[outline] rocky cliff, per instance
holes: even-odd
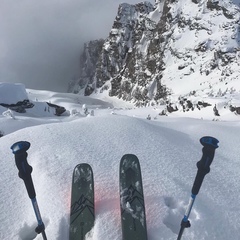
[[[119,6],[118,12],[107,39],[103,40],[92,41],[86,44],[81,59],[81,77],[72,83],[69,90],[73,92],[83,92],[88,95],[95,91],[99,92],[108,91],[110,96],[116,96],[128,101],[132,101],[138,106],[142,105],[178,102],[185,102],[189,100],[190,96],[206,95],[212,97],[222,96],[228,94],[233,94],[240,91],[240,15],[239,0],[227,0],[223,1],[207,0],[156,0],[154,7],[150,2],[144,2],[134,5],[124,3]]]

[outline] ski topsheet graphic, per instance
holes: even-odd
[[[74,169],[72,180],[71,208],[70,217],[70,221],[69,240],[84,240],[87,233],[93,228],[95,216],[94,211],[94,185],[93,174],[91,166],[85,163],[77,165]]]
[[[122,240],[147,240],[147,232],[145,210],[144,199],[142,183],[141,171],[139,161],[135,155],[131,154],[127,154],[122,157],[120,164],[120,198],[121,212],[122,234]]]

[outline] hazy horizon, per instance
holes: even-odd
[[[70,3],[62,0],[54,0],[50,2],[45,0],[41,1],[37,1],[23,0],[20,2],[9,0],[0,0],[0,31],[1,35],[0,42],[0,82],[16,82],[25,84],[26,88],[31,88],[65,92],[69,81],[74,77],[78,76],[79,72],[79,59],[83,46],[86,41],[107,37],[117,13],[118,7],[121,1],[113,1],[109,0],[105,1],[97,0],[92,1],[86,0],[72,0]],[[131,4],[142,2],[136,0],[126,1]]]

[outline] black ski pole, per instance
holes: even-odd
[[[30,147],[30,143],[26,141],[19,141],[21,142],[17,142],[11,146],[12,152],[14,153],[15,157],[15,162],[17,167],[19,171],[18,176],[23,180],[27,190],[30,199],[31,199],[35,214],[38,222],[38,226],[35,230],[38,234],[42,233],[42,236],[44,240],[48,240],[47,239],[45,231],[45,227],[41,217],[39,209],[36,198],[36,195],[31,175],[32,171],[32,167],[28,164],[27,159],[27,155],[28,157],[27,151]]]
[[[178,236],[177,240],[180,240],[182,236],[184,229],[190,227],[191,225],[189,220],[188,219],[195,200],[197,195],[198,194],[205,176],[207,174],[210,172],[210,166],[213,160],[215,152],[215,149],[219,147],[218,146],[219,141],[215,138],[208,136],[200,138],[200,142],[203,146],[202,151],[203,154],[201,160],[197,162],[197,166],[198,170],[195,179],[194,184],[193,182],[192,192],[189,203],[184,216],[181,223],[181,227]]]

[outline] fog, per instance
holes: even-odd
[[[117,13],[118,7],[121,1],[113,0],[43,0],[39,1],[25,0],[18,1],[12,0],[0,0],[0,82],[19,82],[24,84],[28,88],[41,89],[66,92],[68,82],[79,74],[79,57],[83,47],[84,42],[107,37]],[[137,3],[142,1],[127,0],[131,4]]]

